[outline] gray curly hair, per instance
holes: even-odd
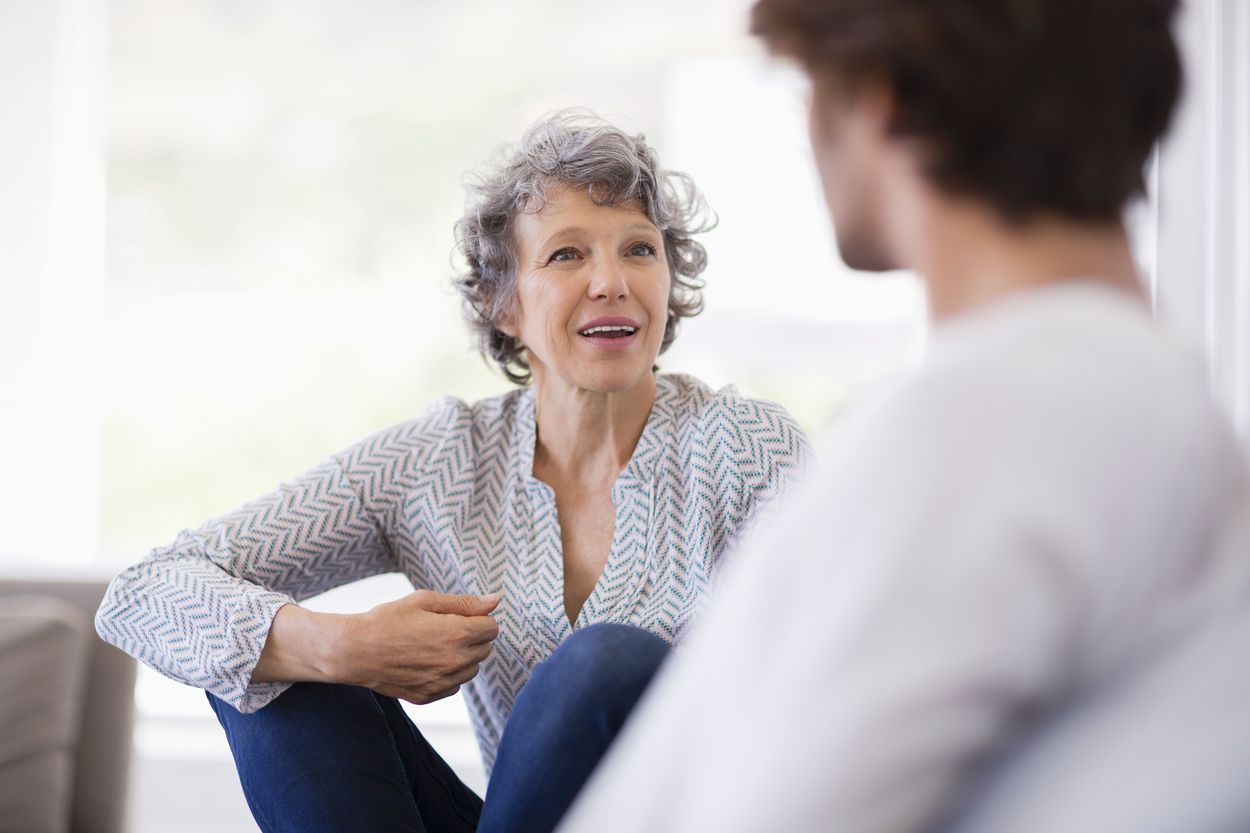
[[[515,298],[517,261],[513,222],[519,212],[540,212],[545,202],[545,189],[558,185],[584,186],[597,205],[635,203],[662,234],[671,280],[666,324],[660,351],[664,352],[675,339],[681,318],[697,315],[703,307],[701,274],[708,263],[705,248],[691,236],[711,229],[716,224],[703,197],[687,174],[661,169],[657,155],[642,135],[629,135],[588,110],[580,109],[561,110],[530,125],[517,146],[502,149],[503,161],[494,171],[472,175],[466,182],[466,212],[456,224],[456,248],[468,268],[455,278],[465,319],[483,356],[497,363],[507,377],[517,384],[528,384],[531,377],[523,343],[497,328]]]

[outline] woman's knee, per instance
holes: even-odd
[[[597,690],[618,690],[645,687],[669,652],[669,646],[662,638],[640,628],[624,624],[605,623],[588,626],[578,630],[565,640],[539,668],[546,674],[563,678],[569,683],[585,685]]]
[[[416,779],[441,778],[440,760],[405,716],[397,701],[363,687],[318,683],[296,683],[259,710],[245,715],[209,694],[210,702],[225,730],[245,796],[263,830],[272,831],[372,830],[382,831],[423,829],[414,802]],[[452,794],[451,802],[461,804],[449,812],[462,814],[475,810],[468,798],[458,798],[469,791],[447,786],[451,778],[442,778],[445,786],[426,788],[439,795]]]
[[[250,752],[258,752],[272,742],[279,748],[300,744],[310,737],[325,736],[339,726],[364,721],[377,722],[380,709],[375,694],[367,689],[354,686],[317,683],[295,683],[273,700],[257,711],[244,714],[213,695],[208,693],[208,699],[236,752],[243,751],[238,747],[246,746]]]

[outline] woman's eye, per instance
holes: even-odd
[[[637,243],[629,249],[629,254],[635,256],[654,256],[657,252],[656,247],[649,243]]]
[[[549,262],[564,262],[573,260],[577,258],[578,254],[576,250],[571,248],[564,248],[557,251],[549,258]]]

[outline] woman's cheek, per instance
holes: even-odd
[[[658,282],[657,296],[653,299],[651,314],[657,326],[652,329],[656,331],[654,342],[657,349],[662,342],[664,331],[666,327],[668,314],[668,301],[671,288],[671,281],[665,269],[665,274]]]
[[[545,327],[545,334],[548,345],[555,350],[561,350],[565,349],[566,333],[566,325],[567,317],[557,309],[549,308],[546,318]]]

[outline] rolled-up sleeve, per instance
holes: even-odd
[[[100,637],[172,679],[209,691],[244,713],[256,711],[278,696],[290,683],[250,683],[251,676],[264,648],[274,616],[281,607],[351,581],[398,569],[382,523],[348,478],[339,455],[231,513],[179,534],[172,544],[158,549],[113,579],[95,619]]]

